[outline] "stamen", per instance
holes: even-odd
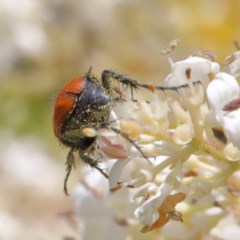
[[[240,108],[240,98],[238,98],[234,100],[224,106],[222,110],[224,111],[231,112],[236,110]]]
[[[190,80],[191,78],[191,68],[187,68],[185,72],[187,80]]]

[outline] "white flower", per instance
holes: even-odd
[[[207,121],[218,124],[222,127],[225,133],[234,146],[240,147],[240,134],[235,134],[240,128],[240,117],[239,100],[240,94],[239,90],[239,86],[236,80],[231,75],[224,73],[219,73],[213,81],[208,85],[207,92],[208,101],[210,106],[211,111],[207,117]]]
[[[135,210],[135,215],[141,224],[146,225],[151,225],[160,217],[158,211],[157,212],[158,209],[161,205],[166,197],[170,194],[172,190],[172,186],[166,183],[167,184],[164,184],[160,187],[159,188],[155,195],[149,199],[141,206]]]
[[[165,83],[169,86],[177,86],[185,84],[191,82],[202,81],[209,81],[209,77],[211,79],[212,76],[218,73],[220,68],[218,63],[212,62],[207,59],[198,57],[197,57],[190,57],[186,59],[172,64],[171,69],[171,74],[169,74],[165,80]]]
[[[175,211],[175,207],[179,202],[183,201],[186,195],[182,192],[178,192],[174,194],[171,194],[173,190],[177,189],[180,185],[182,180],[182,170],[181,165],[182,164],[178,163],[175,169],[169,172],[166,177],[163,183],[159,186],[152,182],[147,183],[141,187],[134,191],[132,201],[138,203],[139,207],[135,211],[135,215],[140,224],[146,225],[142,228],[142,232],[148,232],[161,227],[166,224],[169,220],[174,219],[172,220],[182,221],[181,213]]]
[[[109,189],[113,196],[120,196],[128,191],[132,194],[129,198],[134,209],[134,214],[136,221],[130,224],[139,223],[143,225],[142,232],[150,234],[157,233],[156,229],[160,229],[163,239],[178,237],[195,239],[200,232],[207,235],[226,214],[226,209],[235,210],[239,200],[235,197],[237,177],[232,177],[238,168],[238,162],[234,162],[240,160],[240,136],[238,132],[240,128],[240,92],[238,83],[232,75],[220,72],[218,64],[201,57],[189,57],[188,59],[171,64],[171,71],[165,81],[166,85],[172,87],[162,93],[157,86],[150,102],[140,101],[128,104],[128,111],[119,118],[111,114],[116,131],[106,130],[98,132],[98,144],[100,155],[107,159],[112,158],[112,166],[109,170]],[[99,216],[104,215],[101,220],[106,223],[103,228],[109,228],[114,223],[111,217],[112,211],[109,207],[109,203],[116,210],[117,200],[114,205],[106,196],[99,201],[91,199],[86,196],[86,203],[80,201],[81,210],[78,214],[87,218],[94,212],[84,213],[85,208],[98,208],[95,224],[100,220]],[[166,226],[177,226],[181,233],[175,234]],[[80,192],[81,199],[86,195]],[[183,84],[189,86],[179,88]],[[87,234],[91,235],[91,228]],[[86,223],[90,225],[91,221]]]

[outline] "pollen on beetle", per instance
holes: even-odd
[[[84,128],[82,131],[85,136],[88,137],[96,137],[97,135],[97,131],[95,129],[91,128]]]

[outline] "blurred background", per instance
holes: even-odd
[[[197,50],[209,50],[214,52],[217,56],[216,62],[222,63],[225,57],[235,50],[233,41],[240,41],[240,29],[239,25],[240,7],[240,1],[236,0],[131,0],[93,0],[89,1],[79,0],[0,0],[0,157],[0,240],[31,239],[61,239],[65,240],[74,239],[80,239],[76,224],[77,219],[72,216],[72,199],[64,196],[62,189],[63,180],[65,175],[65,161],[67,149],[61,146],[53,135],[52,122],[54,99],[58,92],[66,82],[76,76],[83,75],[91,65],[95,75],[99,77],[103,69],[114,69],[121,73],[126,74],[142,82],[161,83],[169,72],[169,68],[166,58],[160,55],[160,51],[169,41],[178,38],[182,41],[172,55],[175,61],[183,59]],[[75,178],[70,181],[70,189],[78,182],[79,169],[73,174]]]

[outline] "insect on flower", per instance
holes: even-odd
[[[64,191],[66,195],[68,195],[67,186],[67,181],[74,165],[74,152],[78,152],[81,159],[87,164],[96,169],[108,179],[108,175],[98,166],[98,160],[91,156],[94,151],[96,146],[95,144],[97,137],[97,131],[106,128],[111,130],[120,135],[135,147],[144,158],[147,158],[138,145],[127,135],[116,128],[112,127],[108,119],[113,106],[117,103],[123,101],[121,92],[113,87],[113,80],[120,82],[124,85],[129,86],[133,97],[133,90],[139,88],[144,88],[153,92],[155,89],[160,90],[176,90],[176,87],[167,87],[155,86],[141,83],[124,75],[115,72],[110,70],[103,70],[100,81],[91,75],[91,67],[86,75],[73,79],[66,84],[57,96],[55,102],[53,119],[54,131],[55,135],[62,144],[70,148],[67,158],[66,165],[66,176],[64,182]],[[179,87],[186,87],[184,84]]]
[[[144,158],[146,157],[139,147],[125,134],[124,134],[119,130],[110,126],[108,119],[112,108],[114,104],[123,100],[120,92],[112,87],[112,78],[134,89],[141,87],[147,87],[147,85],[141,84],[136,81],[125,76],[109,70],[104,70],[100,81],[91,75],[91,67],[85,76],[76,78],[67,83],[56,97],[53,119],[54,131],[55,135],[63,145],[70,147],[66,163],[67,167],[66,171],[67,171],[64,183],[64,191],[67,195],[67,181],[73,166],[74,166],[74,152],[78,152],[81,159],[86,163],[97,170],[107,178],[108,176],[98,165],[98,161],[90,156],[94,149],[97,136],[97,130],[104,128],[109,128],[113,131],[122,136],[135,146]]]

